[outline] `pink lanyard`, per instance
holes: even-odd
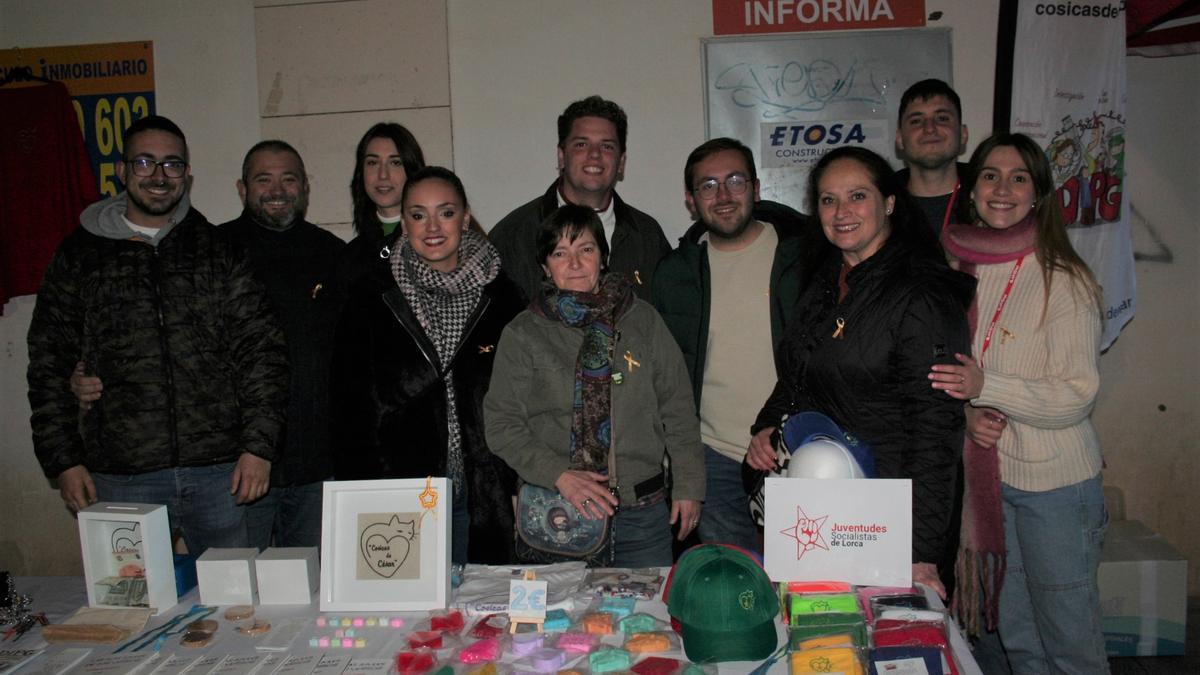
[[[1016,261],[1008,279],[1006,286],[1001,297],[998,302],[997,306],[988,328],[980,351],[979,360],[980,367],[983,367],[983,358],[990,345],[995,328],[1012,291],[1017,277],[1026,256],[1023,256]]]

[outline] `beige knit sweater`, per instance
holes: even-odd
[[[1101,326],[1098,308],[1084,287],[1063,271],[1054,273],[1048,305],[1044,305],[1044,278],[1036,257],[1032,253],[1024,261],[1010,297],[994,331],[990,347],[983,357],[985,378],[981,395],[970,403],[1000,409],[1009,419],[998,445],[1002,482],[1025,491],[1045,491],[1090,479],[1100,471],[1102,463],[1100,448],[1090,415],[1099,387],[1098,361]],[[986,333],[1015,262],[978,266],[977,323],[973,354],[980,355]]]

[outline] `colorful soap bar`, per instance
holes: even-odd
[[[560,632],[569,629],[571,621],[569,616],[564,609],[553,609],[547,611],[543,625],[543,630],[550,632]]]
[[[646,632],[632,635],[628,637],[624,645],[625,649],[633,653],[660,653],[665,652],[671,649],[671,643],[669,638],[664,632]]]
[[[414,649],[423,647],[434,649],[441,649],[443,645],[443,638],[441,633],[437,631],[416,631],[411,634],[408,639],[409,646]]]
[[[436,614],[431,617],[431,629],[456,634],[460,632],[464,627],[464,619],[462,613],[457,610],[452,610],[443,614]]]
[[[489,638],[471,643],[462,649],[459,654],[459,660],[465,664],[474,664],[492,662],[496,661],[500,657],[501,649],[499,638]]]
[[[531,655],[531,662],[536,671],[542,673],[556,672],[564,665],[566,658],[565,653],[559,649],[542,649]]]
[[[589,655],[589,664],[593,673],[603,673],[627,670],[630,666],[632,661],[630,652],[624,649],[613,647],[605,647],[595,651]]]
[[[657,621],[653,616],[643,613],[638,613],[625,617],[620,620],[619,625],[621,632],[628,634],[633,634],[654,631],[657,627]]]
[[[434,657],[431,652],[424,650],[406,651],[399,652],[396,656],[396,670],[402,675],[417,675],[427,672],[433,668],[434,664]]]
[[[636,598],[628,597],[606,597],[601,601],[600,611],[615,615],[618,619],[626,617],[633,613],[636,605]]]

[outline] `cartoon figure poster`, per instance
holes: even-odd
[[[421,513],[359,513],[357,517],[359,549],[356,568],[356,579],[360,581],[388,579],[406,580],[417,579],[421,577],[420,533]]]
[[[767,478],[764,490],[764,566],[770,578],[777,582],[812,580],[842,581],[860,585],[907,586],[911,584],[911,541],[912,535],[911,480],[866,480]]]

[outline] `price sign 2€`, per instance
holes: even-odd
[[[540,623],[544,620],[546,612],[547,581],[541,580],[510,580],[509,609],[509,616],[511,621],[535,622]]]

